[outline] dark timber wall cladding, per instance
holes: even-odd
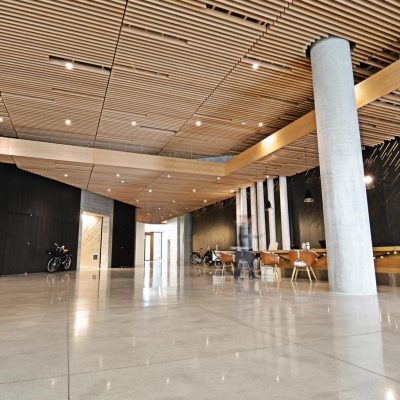
[[[0,274],[16,274],[36,272],[42,272],[46,270],[47,255],[46,250],[55,242],[66,245],[72,253],[73,257],[72,269],[76,269],[76,260],[79,226],[80,204],[80,189],[76,188],[20,170],[12,165],[0,164],[0,182],[1,186],[0,207]]]
[[[367,148],[363,153],[365,174],[373,176],[373,183],[367,192],[372,240],[374,246],[400,245],[400,137],[396,139],[373,148]],[[324,226],[319,168],[291,177],[288,185],[289,197],[289,206],[291,215],[292,235],[292,243],[297,244],[308,240],[312,246],[320,247],[317,242],[324,238]],[[306,189],[310,189],[316,202],[307,204],[303,202]]]
[[[221,249],[227,250],[236,245],[236,227],[235,223],[236,217],[236,206],[235,197],[224,201],[201,209],[192,213],[192,226],[193,250],[197,251],[201,248],[205,248],[210,245],[214,249],[217,243]]]
[[[135,223],[136,217],[135,213],[136,209],[134,206],[114,200],[113,230],[112,247],[112,260],[111,267],[134,267],[135,245]]]

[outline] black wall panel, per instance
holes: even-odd
[[[396,139],[373,148],[367,148],[363,153],[365,174],[373,177],[373,185],[367,190],[367,194],[370,222],[372,241],[374,246],[400,245],[400,137]],[[318,241],[324,238],[324,225],[319,167],[305,173],[296,175],[291,178],[288,185],[289,199],[289,205],[292,223],[292,243],[297,244],[308,240],[312,246],[320,247]],[[303,202],[305,191],[308,187],[312,192],[315,202],[307,204]]]
[[[67,245],[73,254],[72,270],[76,268],[76,260],[79,226],[80,200],[80,190],[64,184],[22,171],[12,165],[0,164],[0,181],[2,189],[0,199],[0,274],[15,274],[29,272],[44,272],[47,259],[46,251],[54,242]]]
[[[136,209],[135,207],[119,201],[114,201],[113,231],[112,246],[112,260],[111,267],[134,267],[135,247],[135,225],[136,217],[135,213]]]
[[[193,213],[192,214],[192,241],[193,249],[196,250],[210,246],[214,249],[217,243],[221,249],[229,250],[232,246],[236,246],[236,227],[235,223],[236,217],[236,206],[235,197],[224,201],[201,209]]]

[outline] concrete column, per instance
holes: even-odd
[[[238,190],[236,193],[236,232],[237,239],[236,241],[238,247],[239,245],[239,237],[241,221],[241,200],[240,189],[238,189]]]
[[[319,41],[312,46],[311,51],[312,69],[317,129],[326,242],[327,244],[329,283],[332,291],[353,294],[376,294],[376,284],[368,210],[363,167],[360,136],[355,98],[353,75],[349,42],[343,39],[331,37]]]
[[[290,249],[290,236],[289,213],[288,207],[287,184],[287,180],[285,176],[279,176],[280,199],[281,219],[282,243],[282,249],[286,250]]]
[[[241,202],[241,224],[245,233],[244,246],[242,246],[246,249],[250,248],[249,247],[249,236],[248,217],[247,196],[247,189],[245,188],[241,188],[240,190]]]
[[[265,213],[264,192],[264,182],[256,182],[257,194],[257,208],[258,230],[259,250],[267,250],[266,229]]]
[[[270,201],[272,208],[268,209],[269,234],[269,243],[273,243],[277,242],[276,231],[275,210],[275,204],[274,187],[274,183],[273,179],[268,179],[267,182],[267,188],[268,200]]]
[[[257,201],[256,188],[256,184],[254,183],[250,188],[250,205],[251,211],[250,209],[251,215],[251,242],[250,247],[254,250],[259,250],[258,237],[257,212]]]

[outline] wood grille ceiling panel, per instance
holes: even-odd
[[[251,0],[93,0],[2,0],[0,13],[2,22],[0,37],[2,52],[0,63],[0,135],[33,140],[89,146],[122,151],[187,158],[238,154],[314,108],[310,63],[305,56],[306,49],[314,40],[331,35],[343,37],[355,43],[353,58],[355,81],[359,82],[399,59],[400,4],[395,1],[365,0]],[[310,134],[261,160],[220,180],[199,175],[162,173],[131,169],[124,171],[127,184],[120,184],[112,168],[86,164],[77,165],[13,157],[20,168],[140,206],[140,218],[153,221],[200,207],[232,196],[231,190],[270,175],[292,175],[319,164],[316,134]],[[396,91],[358,110],[363,144],[373,146],[399,135],[400,93]],[[66,70],[65,62],[74,62],[74,70]],[[2,156],[0,162],[12,162],[13,158]],[[256,71],[251,68],[255,61],[260,66]],[[150,195],[149,187],[158,187]],[[71,119],[71,125],[64,124],[66,119]],[[303,150],[307,148],[307,164]]]

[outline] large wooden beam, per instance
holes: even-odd
[[[186,173],[199,175],[220,176],[224,176],[224,164],[212,162],[142,154],[117,151],[52,143],[0,137],[0,154],[11,156],[78,163],[93,165],[111,166],[170,172]]]
[[[226,174],[230,174],[251,164],[311,133],[316,131],[315,111],[312,111],[271,135],[236,156],[226,163],[225,170]],[[389,66],[361,82],[355,86],[355,91],[357,108],[360,108],[400,88],[400,59]]]

